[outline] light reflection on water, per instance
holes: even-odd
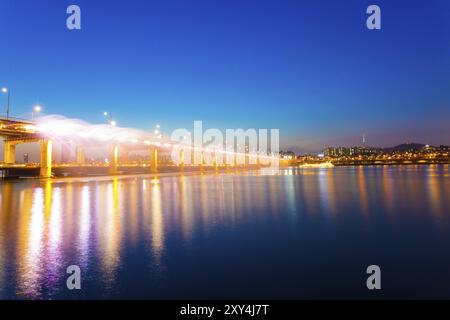
[[[394,269],[401,269],[395,254],[403,255],[404,259],[417,260],[425,251],[429,259],[438,261],[442,268],[450,269],[450,257],[444,256],[441,250],[450,244],[449,221],[450,193],[449,170],[447,166],[357,167],[322,169],[285,168],[278,171],[178,176],[149,176],[112,178],[0,182],[0,298],[100,298],[104,297],[173,298],[245,297],[250,298],[359,297],[363,294],[357,284],[358,275],[345,272],[343,276],[348,285],[341,294],[343,280],[323,285],[320,270],[352,269],[370,260],[363,247],[373,251],[373,256]],[[80,265],[83,275],[83,290],[76,292],[65,290],[66,267],[72,264]],[[417,253],[401,249],[400,242],[417,241],[418,237],[422,246]],[[399,285],[387,297],[407,297],[411,295]],[[450,285],[432,294],[450,298]],[[427,298],[427,283],[423,283],[421,293]],[[319,293],[313,285],[319,283],[322,289]]]

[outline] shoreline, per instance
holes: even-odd
[[[387,165],[392,166],[396,166],[423,165],[446,165],[450,164],[450,159],[449,161],[433,162],[388,162],[384,163],[376,162],[369,162],[360,163],[356,162],[346,163],[341,163],[331,162],[335,167],[350,166],[383,166]],[[322,164],[319,162],[317,163],[304,163],[296,165],[296,166],[300,166],[303,164]]]
[[[66,181],[82,181],[86,182],[91,180],[102,181],[117,180],[137,178],[162,178],[183,176],[231,174],[240,174],[244,172],[254,172],[270,168],[261,167],[243,168],[228,168],[222,167],[217,170],[212,169],[200,170],[174,171],[150,172],[125,173],[121,174],[111,175],[108,174],[71,176],[55,176],[50,178],[30,177],[13,177],[0,179],[0,183],[5,182],[43,181],[65,182]],[[450,165],[450,162],[441,162],[437,163],[427,162],[425,163],[374,163],[352,164],[333,164],[333,167],[304,167],[300,164],[285,165],[279,166],[279,169],[295,168],[306,169],[331,169],[341,167],[371,167],[390,166],[394,167],[405,166],[413,166]]]
[[[3,182],[13,182],[36,181],[51,181],[55,182],[78,181],[87,182],[91,180],[100,181],[106,181],[127,179],[140,178],[161,178],[185,176],[194,176],[228,174],[238,174],[244,172],[254,172],[265,168],[263,167],[255,168],[247,168],[231,169],[221,168],[217,170],[212,169],[204,170],[171,171],[139,173],[130,173],[111,175],[95,175],[73,176],[55,176],[50,178],[30,177],[17,177],[2,179],[0,179],[0,184]]]

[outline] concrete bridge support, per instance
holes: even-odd
[[[246,166],[249,166],[253,164],[255,163],[252,163],[255,158],[252,158],[255,156],[251,155],[253,154],[247,153],[245,155],[244,165],[244,169]]]
[[[82,147],[78,146],[76,146],[76,163],[80,165],[86,164],[85,163],[85,153]]]
[[[218,171],[219,167],[218,169],[218,161],[217,152],[215,152],[214,155],[214,167],[215,171]]]
[[[40,152],[40,177],[43,178],[47,178],[51,177],[52,173],[52,141],[48,139],[42,139],[40,142],[41,149]]]
[[[151,148],[150,149],[150,162],[151,170],[153,173],[157,173],[158,171],[158,149],[154,147],[153,147]]]
[[[199,163],[198,164],[200,168],[200,172],[201,170],[203,173],[204,169],[204,155],[203,150],[200,155]]]
[[[109,173],[113,175],[116,175],[118,172],[118,168],[119,150],[119,146],[117,145],[115,145],[112,147],[111,154],[109,161]]]
[[[181,150],[180,153],[180,164],[179,164],[181,172],[182,171],[184,171],[185,161],[185,155],[184,150]]]
[[[5,164],[14,164],[15,162],[15,154],[16,144],[18,144],[14,141],[10,141],[6,140],[4,143],[4,160]]]

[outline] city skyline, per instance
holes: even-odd
[[[411,22],[398,18],[406,14],[402,3],[377,2],[382,9],[383,29],[372,31],[365,27],[367,1],[337,4],[332,1],[320,1],[320,5],[306,2],[285,1],[275,7],[271,2],[214,2],[198,1],[187,4],[180,1],[172,1],[163,5],[134,0],[133,5],[107,1],[90,2],[81,0],[76,2],[82,9],[82,30],[68,31],[65,25],[67,3],[54,4],[49,1],[4,2],[0,11],[0,29],[4,31],[4,44],[8,50],[0,51],[0,86],[11,88],[11,115],[28,117],[36,102],[43,106],[43,113],[64,115],[97,123],[104,121],[102,113],[106,110],[112,113],[120,125],[149,130],[160,122],[166,132],[189,125],[195,120],[203,120],[206,126],[221,128],[280,128],[281,148],[301,152],[317,152],[329,145],[357,145],[365,132],[371,146],[392,146],[409,141],[433,145],[446,144],[450,133],[446,120],[450,114],[450,67],[449,63],[450,43],[447,38],[450,23],[443,13],[450,5],[441,1],[411,4],[406,10]],[[0,106],[3,115],[6,105],[6,97],[1,95]]]

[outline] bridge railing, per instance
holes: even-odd
[[[0,116],[0,121],[5,121],[18,122],[23,123],[32,124],[35,122],[30,120],[20,118],[12,117],[10,117]]]

